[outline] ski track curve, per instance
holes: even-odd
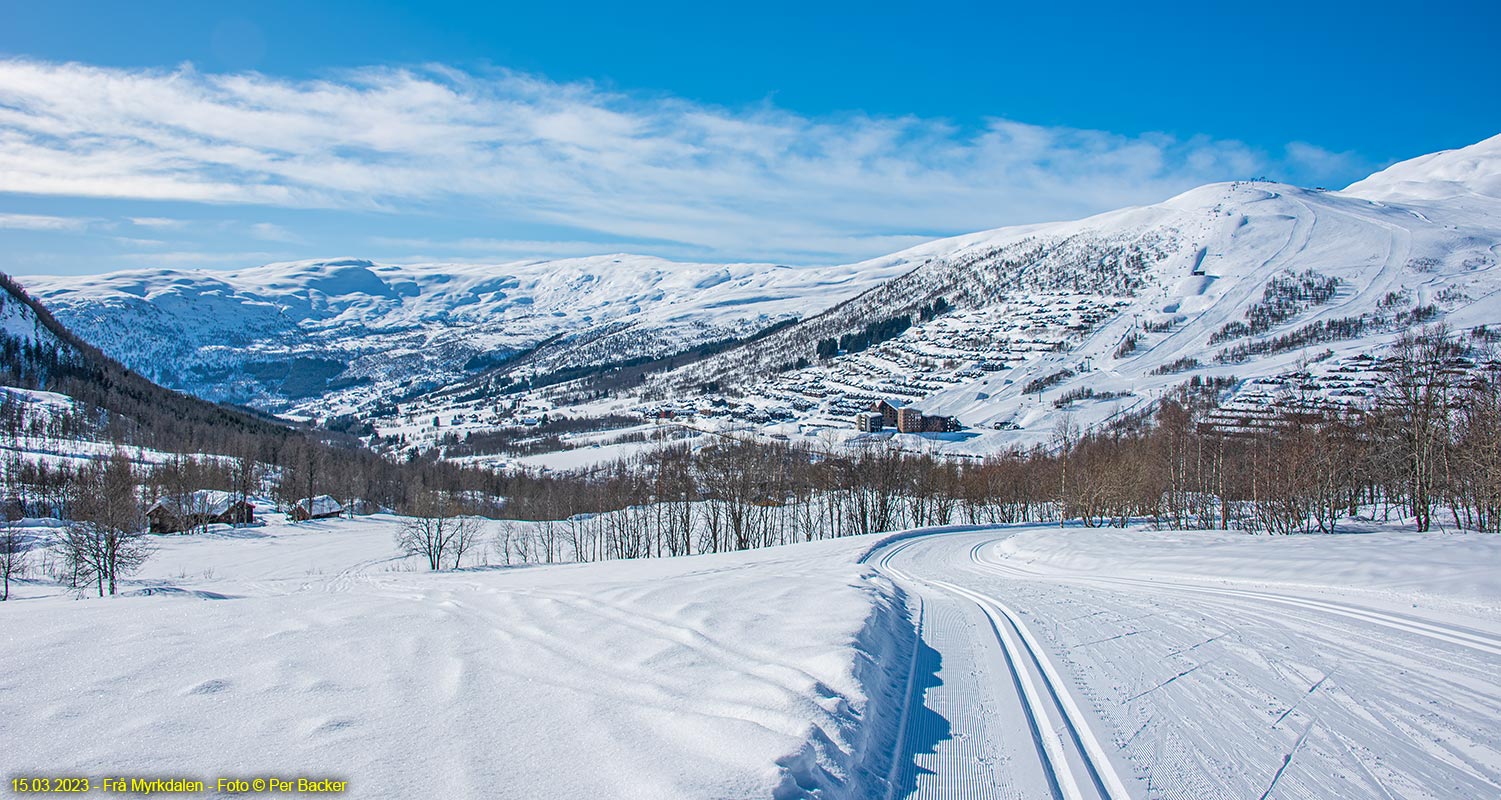
[[[1225,576],[1147,577],[1058,571],[1006,559],[993,546],[1014,532],[996,526],[910,535],[875,549],[867,561],[908,595],[917,637],[889,778],[888,798],[1172,798],[1312,798],[1355,796],[1394,798],[1501,797],[1501,741],[1493,724],[1501,715],[1501,634],[1476,625],[1319,594],[1316,587],[1270,584]]]
[[[1357,605],[1311,597],[1242,588],[1226,588],[1155,579],[1137,579],[1121,577],[1095,577],[1049,576],[1021,569],[984,557],[981,552],[985,544],[971,548],[970,559],[982,568],[1011,577],[1057,580],[1181,592],[1210,596],[1268,602],[1335,615],[1460,646],[1493,656],[1501,656],[1501,637],[1463,627]]]
[[[891,797],[943,800],[1050,796],[1062,800],[1126,800],[1132,796],[1062,676],[1018,614],[997,598],[945,581],[919,578],[892,564],[901,553],[921,543],[917,539],[894,544],[875,562],[877,569],[907,588],[916,599],[920,643],[943,657],[938,683],[927,693],[918,683],[917,656],[908,689],[898,750],[892,766]],[[917,727],[914,706],[927,702],[926,731]],[[930,728],[937,719],[949,724],[948,739],[939,740]]]

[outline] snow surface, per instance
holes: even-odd
[[[117,599],[75,599],[34,580],[0,608],[0,733],[7,772],[328,775],[350,779],[352,797],[1048,797],[1170,797],[1496,797],[1501,778],[1501,536],[1407,533],[1369,522],[1367,534],[1266,538],[1226,533],[1015,526],[861,537],[716,556],[527,568],[477,567],[431,574],[394,551],[395,517],[289,524],[274,515],[267,527],[158,538],[159,552]],[[921,622],[923,646],[913,650],[903,595]]]
[[[1099,798],[1465,798],[1501,796],[1501,584],[1501,536],[1382,532],[1355,535],[1263,538],[1219,532],[1109,531],[1023,525],[1014,529],[905,540],[882,550],[875,563],[913,593],[921,609],[923,647],[914,663],[916,705],[904,734],[906,759],[898,759],[898,795],[951,798],[1064,796]]]
[[[1351,185],[1344,190],[1346,194],[1384,202],[1438,201],[1474,194],[1492,200],[1501,200],[1501,134],[1467,147],[1430,154],[1398,163]]]
[[[871,745],[858,721],[884,648],[903,646],[902,617],[857,561],[859,543],[837,542],[720,556],[536,568],[485,568],[430,574],[395,552],[393,517],[288,524],[275,515],[266,527],[158,538],[159,551],[117,599],[74,599],[35,581],[19,588],[20,600],[0,604],[0,727],[5,773],[186,776],[309,775],[348,778],[352,797],[679,798],[798,796],[802,788],[854,786]]]

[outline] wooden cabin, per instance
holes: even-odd
[[[335,518],[341,515],[344,511],[343,505],[331,496],[327,495],[321,495],[313,498],[304,498],[298,501],[292,508],[289,515],[293,520],[302,521]]]
[[[146,512],[150,533],[169,533],[189,531],[211,524],[247,525],[254,522],[254,505],[230,492],[215,490],[198,490],[185,497],[163,497],[154,502]]]

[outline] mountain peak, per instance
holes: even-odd
[[[1375,201],[1434,201],[1471,195],[1501,202],[1501,134],[1466,147],[1432,153],[1397,163],[1347,187],[1343,193]]]

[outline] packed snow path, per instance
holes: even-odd
[[[1031,544],[1018,548],[1008,530],[949,533],[900,540],[876,551],[869,561],[906,591],[919,621],[921,643],[913,657],[910,699],[892,772],[893,798],[1162,798],[1501,797],[1501,634],[1494,617],[1460,604],[1415,604],[1389,592],[1342,592],[1319,584],[1313,569],[1291,584],[1252,579],[1233,564],[1206,559],[1191,572],[1139,574],[1110,560],[1111,547],[1084,558],[1068,551],[1068,541],[1097,535],[1080,531],[1043,533],[1034,528],[1021,533]]]

